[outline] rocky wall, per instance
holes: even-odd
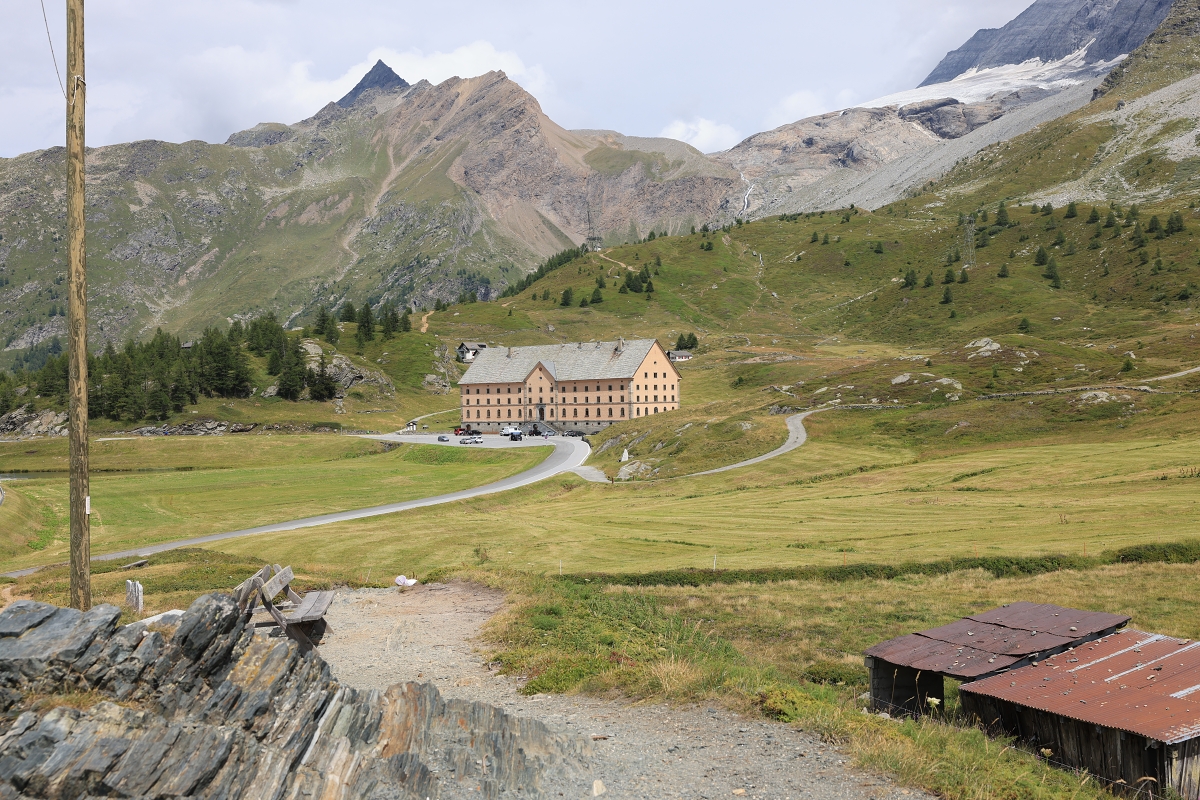
[[[141,623],[119,626],[120,609],[105,604],[85,613],[32,601],[16,601],[0,614],[0,799],[107,797],[166,798],[313,798],[378,799],[545,796],[567,789],[577,797],[590,785],[590,741],[554,733],[539,722],[518,718],[485,703],[443,699],[431,683],[400,683],[382,693],[340,686],[316,650],[302,654],[295,642],[252,627],[229,596],[207,595],[196,600],[173,629],[151,630]]]

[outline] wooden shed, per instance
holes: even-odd
[[[1127,629],[1002,673],[960,687],[962,708],[988,729],[1016,737],[1034,746],[1052,763],[1090,773],[1110,782],[1115,791],[1163,796],[1175,793],[1186,800],[1200,799],[1200,642]]]
[[[1116,631],[1130,621],[1128,616],[1066,608],[1055,605],[1017,602],[970,616],[940,627],[911,634],[880,643],[866,650],[865,662],[870,674],[870,695],[873,709],[895,715],[917,715],[928,711],[931,699],[941,703],[944,699],[944,679],[948,677],[961,681],[973,681],[1024,665]]]

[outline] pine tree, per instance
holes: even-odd
[[[402,332],[410,332],[412,329],[412,323],[410,315],[410,310],[406,307],[404,314],[400,317],[399,326],[399,330]]]
[[[336,345],[340,338],[340,331],[336,322],[331,319],[326,327],[325,337],[326,341],[332,345]]]
[[[1031,327],[1030,323],[1028,319],[1023,317],[1019,323],[1017,327],[1018,331],[1024,333],[1028,333]]]
[[[1093,206],[1086,221],[1090,224],[1097,224],[1100,220],[1100,215],[1098,209],[1094,206]]]
[[[1068,205],[1064,218],[1070,219],[1078,217],[1077,204],[1073,201],[1068,204]]]
[[[325,334],[327,327],[331,322],[329,315],[325,307],[323,305],[319,307],[317,317],[313,327],[313,331],[314,335],[320,336]]]
[[[356,310],[351,301],[346,301],[341,308],[340,313],[340,321],[345,322],[355,322],[357,318]]]
[[[601,303],[603,300],[603,298],[600,287],[596,287],[593,291],[590,299],[590,303],[593,304]]]
[[[373,341],[375,322],[369,303],[364,303],[357,315],[358,329],[363,331],[363,335],[366,341]]]
[[[810,243],[819,243],[819,236],[818,232],[814,231],[811,236]]]
[[[917,276],[915,270],[909,269],[904,275],[902,287],[905,288],[914,288],[917,284]]]
[[[1146,232],[1152,234],[1160,234],[1162,230],[1162,225],[1157,215],[1152,215],[1152,216],[1146,228]]]
[[[933,287],[935,283],[934,278],[932,272],[927,274],[927,275],[924,281],[924,287],[927,288]]]
[[[965,284],[969,282],[969,277],[968,272],[965,267],[959,274],[958,283]]]
[[[580,299],[579,307],[585,308],[589,306],[589,298],[585,296]]]
[[[562,293],[560,303],[561,307],[568,307],[573,305],[573,290],[568,287]]]
[[[941,304],[949,304],[953,302],[953,299],[950,287],[946,286],[942,297]]]
[[[943,284],[951,284],[955,282],[956,278],[953,268],[948,267],[944,276],[943,280]]]
[[[1044,247],[1045,246],[1040,246],[1036,252],[1034,262],[1034,266],[1043,266],[1047,264],[1048,258],[1048,253]]]
[[[998,277],[1002,278],[1006,278],[1010,276],[1008,264],[1006,263],[999,269]]]
[[[1008,227],[1010,223],[1009,214],[1006,205],[1004,201],[1000,201],[996,216],[995,224],[998,226]]]
[[[272,349],[269,354],[267,369],[267,374],[274,376],[279,375],[283,367],[281,353],[276,349]]]
[[[389,303],[384,306],[381,315],[381,336],[385,341],[393,338],[398,326],[399,319],[393,306]]]
[[[1108,228],[1114,228],[1117,224],[1117,218],[1115,213],[1110,209],[1105,219],[1103,227]]]
[[[828,245],[829,243],[829,234],[825,232],[823,239],[821,243],[824,245]]]

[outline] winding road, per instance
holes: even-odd
[[[484,437],[484,443],[473,448],[503,449],[552,445],[555,449],[546,459],[524,472],[484,485],[450,493],[394,503],[309,517],[250,528],[167,542],[92,556],[93,561],[106,561],[142,557],[182,547],[199,546],[225,540],[259,534],[288,531],[388,514],[487,495],[522,487],[562,473],[579,470],[586,478],[588,468],[581,467],[591,453],[590,446],[577,437],[554,437],[548,440],[533,439],[514,443],[503,437]],[[428,444],[459,447],[457,442],[438,442],[436,435],[386,434],[363,437],[388,442],[412,444]],[[5,577],[19,577],[30,574],[43,567],[39,566],[6,573]]]
[[[786,453],[803,445],[807,439],[807,432],[803,424],[804,419],[813,414],[833,409],[838,406],[829,406],[799,413],[788,417],[786,421],[789,432],[789,436],[786,442],[778,448],[763,455],[733,464],[680,477],[690,477],[714,474],[725,472],[765,461]]]
[[[554,450],[546,459],[524,472],[481,486],[429,497],[314,516],[288,521],[95,555],[91,560],[100,561],[139,558],[182,547],[201,546],[210,543],[259,534],[281,532],[355,520],[468,499],[515,489],[570,471],[592,482],[608,482],[603,472],[593,467],[582,466],[591,453],[591,447],[580,438],[556,437],[546,440],[533,439],[513,443],[504,437],[484,437],[483,444],[470,447],[500,449],[553,445]],[[808,437],[802,421],[811,415],[834,407],[827,407],[798,413],[787,418],[789,437],[782,446],[766,454],[737,463],[680,477],[690,477],[721,473],[769,460],[802,446]],[[458,446],[457,442],[438,442],[436,434],[383,434],[362,437],[385,442]],[[5,577],[22,577],[43,568],[39,566],[5,573]]]

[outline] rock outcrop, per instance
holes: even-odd
[[[23,438],[37,436],[66,436],[68,417],[67,412],[57,412],[49,408],[37,413],[30,404],[26,404],[0,417],[0,437],[13,438]]]
[[[0,724],[0,797],[68,799],[83,797],[316,798],[379,799],[495,797],[517,792],[534,798],[568,789],[577,797],[592,783],[587,771],[590,742],[556,735],[539,722],[521,719],[482,703],[443,699],[434,685],[419,683],[398,684],[384,692],[360,691],[339,685],[315,650],[303,654],[296,643],[252,628],[231,597],[207,595],[195,601],[173,630],[149,630],[142,622],[118,627],[119,609],[105,604],[85,613],[31,601],[17,601],[0,613],[0,707],[6,714]]]
[[[336,352],[326,363],[326,370],[337,385],[336,397],[344,398],[347,390],[358,384],[376,387],[389,396],[394,395],[395,385],[387,375],[379,371],[355,365],[347,356]],[[318,370],[323,351],[319,343],[312,339],[304,339],[301,345],[305,353],[306,366],[311,369]],[[269,396],[264,392],[263,397]]]

